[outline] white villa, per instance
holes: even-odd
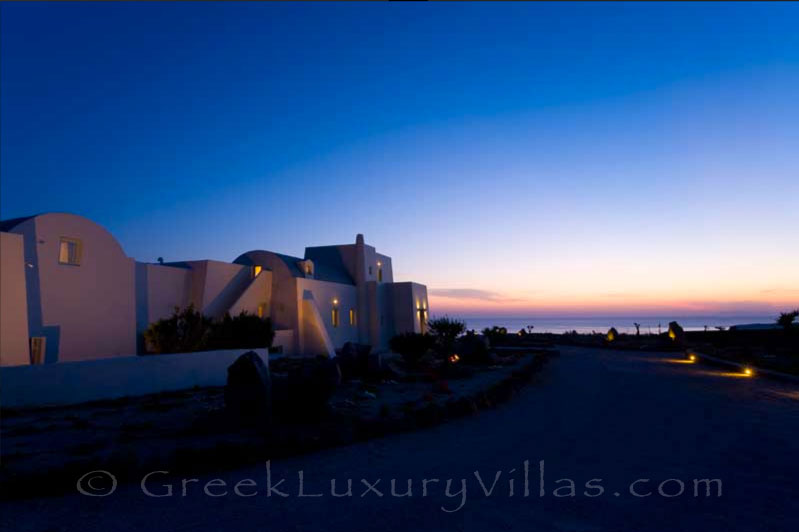
[[[262,250],[247,251],[232,262],[204,260],[175,263],[141,263],[127,256],[117,240],[103,227],[82,216],[64,213],[48,213],[0,222],[0,365],[11,366],[87,360],[132,355],[143,351],[142,332],[153,322],[170,315],[175,308],[191,304],[211,318],[244,311],[271,318],[276,330],[275,344],[287,354],[335,356],[335,350],[347,342],[365,343],[382,350],[394,334],[411,331],[424,332],[428,311],[426,286],[411,282],[394,282],[391,258],[366,245],[362,234],[351,244],[306,248],[304,259]]]

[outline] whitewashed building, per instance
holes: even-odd
[[[348,341],[368,344],[383,350],[393,335],[409,331],[424,332],[428,311],[426,286],[410,282],[394,282],[391,258],[366,245],[361,234],[353,244],[306,248],[303,259],[257,249],[242,254],[231,263],[209,260],[174,263],[140,263],[127,256],[115,238],[101,226],[84,217],[66,213],[50,213],[0,222],[0,364],[6,366],[88,360],[130,355],[143,352],[142,332],[153,322],[170,315],[175,308],[191,304],[210,317],[247,312],[272,319],[276,330],[275,344],[288,354],[335,356],[335,350]]]

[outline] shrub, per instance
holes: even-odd
[[[464,322],[444,316],[444,317],[432,320],[428,323],[429,333],[433,338],[435,347],[441,357],[445,358],[452,354],[455,342],[458,337],[463,334],[466,329]]]
[[[151,353],[175,353],[205,350],[207,344],[211,326],[211,320],[195,309],[193,305],[189,306],[182,310],[176,307],[171,317],[159,320],[151,324],[144,333],[144,338],[147,351]]]
[[[433,346],[433,339],[430,335],[414,333],[403,333],[392,338],[389,343],[391,350],[401,355],[406,363],[410,367],[417,367],[420,358]]]
[[[781,312],[776,322],[776,323],[787,331],[793,326],[794,321],[799,315],[799,309],[788,312]]]
[[[483,329],[482,333],[489,341],[493,345],[500,343],[504,339],[507,334],[507,329],[503,327],[493,326],[495,327]]]
[[[492,363],[487,344],[488,340],[484,337],[475,335],[473,332],[461,337],[456,341],[455,348],[456,352],[460,355],[464,363],[471,364],[488,364]]]
[[[233,318],[228,314],[215,322],[195,309],[192,304],[183,309],[176,308],[172,316],[152,323],[144,333],[145,346],[148,353],[160,354],[190,352],[219,349],[250,349],[270,347],[274,338],[274,330],[268,317],[264,319],[244,312]]]
[[[608,342],[612,342],[616,340],[618,338],[619,334],[615,327],[611,327],[608,331],[606,337]]]
[[[208,343],[208,349],[248,349],[267,348],[271,347],[275,334],[270,318],[261,318],[253,314],[242,312],[237,316],[231,317],[227,312],[223,318],[213,323]]]

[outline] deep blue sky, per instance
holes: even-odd
[[[129,255],[139,260],[212,258],[230,261],[246,249],[261,248],[301,255],[304,246],[354,241],[355,232],[394,257],[397,276],[422,281],[438,292],[440,308],[530,308],[680,305],[682,309],[745,311],[799,300],[797,228],[799,224],[799,4],[503,4],[149,3],[19,4],[1,3],[0,216],[7,218],[45,211],[70,211],[90,217],[113,231]]]

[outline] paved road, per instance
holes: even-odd
[[[717,369],[679,363],[666,354],[639,354],[565,347],[532,385],[502,408],[425,431],[388,438],[272,463],[273,482],[287,478],[278,488],[290,497],[266,496],[266,465],[202,477],[201,482],[220,476],[227,484],[228,496],[215,498],[204,495],[200,483],[189,483],[187,497],[180,497],[180,481],[174,481],[174,497],[149,498],[135,485],[120,486],[111,496],[96,499],[79,495],[0,504],[0,525],[3,530],[65,530],[94,531],[159,530],[392,531],[465,530],[616,531],[799,530],[799,390],[761,379],[742,378]],[[693,479],[721,478],[722,496],[705,497],[704,484],[695,498]],[[685,494],[669,498],[658,495],[658,485],[669,478],[684,481]],[[234,483],[253,478],[260,493],[247,499],[233,494]],[[333,498],[330,493],[330,479],[337,479],[337,492],[345,492],[347,478],[353,479],[353,497]],[[298,471],[304,470],[305,493],[324,493],[318,498],[298,498]],[[391,478],[397,479],[396,493],[404,492],[410,478],[413,496],[401,498],[391,496]],[[477,471],[488,489],[500,470],[494,493],[487,497],[473,472]],[[674,494],[681,486],[673,479],[662,486],[664,493]],[[597,498],[598,488],[586,489],[585,482],[597,478],[605,492]],[[165,494],[162,479],[152,478],[151,491]],[[524,460],[529,461],[528,496],[524,497]],[[540,496],[539,461],[544,460],[544,497]],[[572,479],[576,485],[575,497],[555,497],[569,493],[569,483],[558,479]],[[367,486],[360,479],[374,483],[382,498],[372,491],[361,497]],[[422,497],[422,480],[440,478],[440,483],[428,482],[428,496]],[[638,479],[651,479],[634,485],[641,498],[630,495],[629,484]],[[449,497],[443,493],[446,479],[453,479]],[[238,491],[248,495],[254,488],[244,483]],[[465,499],[459,494],[462,478],[466,483]],[[511,477],[515,494],[509,497]],[[211,493],[225,489],[212,485]]]

